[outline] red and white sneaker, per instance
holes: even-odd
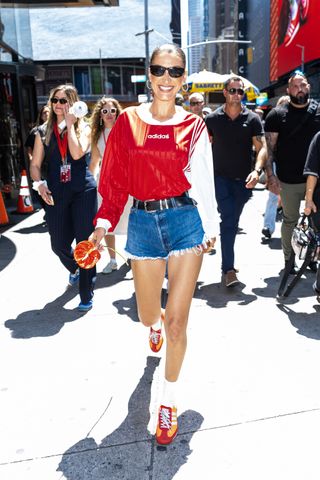
[[[305,22],[306,21],[309,8],[310,1],[308,0],[300,0],[300,16],[301,22]]]
[[[162,346],[163,342],[163,338],[162,334],[161,329],[157,330],[155,330],[151,327],[150,326],[149,340],[149,344],[152,351],[156,353],[159,352]]]
[[[295,8],[291,7],[291,13],[287,30],[284,40],[284,46],[288,46],[291,43],[298,31],[300,26],[300,19],[299,8]]]
[[[176,407],[168,407],[161,405],[159,409],[157,429],[156,430],[156,440],[159,444],[163,445],[167,445],[171,443],[177,435],[178,429],[177,415],[177,411]]]
[[[159,352],[162,346],[163,342],[162,329],[160,328],[159,330],[155,330],[151,327],[150,326],[149,341],[149,345],[152,351],[156,353]],[[164,314],[162,311],[161,316],[161,320],[163,324],[164,318]]]

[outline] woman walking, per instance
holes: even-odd
[[[79,311],[89,311],[92,307],[93,290],[96,274],[95,267],[88,270],[78,268],[73,256],[72,241],[79,242],[86,239],[92,230],[92,224],[97,208],[97,199],[96,182],[88,167],[90,159],[90,130],[89,126],[82,120],[78,119],[68,111],[74,103],[79,100],[75,87],[71,85],[60,85],[51,91],[50,96],[51,107],[48,120],[44,125],[39,127],[36,137],[30,169],[30,173],[33,180],[33,187],[39,194],[45,202],[46,218],[50,236],[52,249],[69,272],[69,287],[79,283],[80,302],[78,307]],[[42,179],[41,174],[41,167],[44,160],[47,164],[47,179]]]
[[[122,108],[117,100],[113,98],[103,97],[94,105],[92,116],[90,120],[91,132],[91,153],[90,170],[97,179],[97,183],[99,183],[99,173],[108,137],[110,132],[122,110]],[[101,272],[105,274],[109,274],[118,269],[117,268],[115,249],[115,235],[105,235],[105,240],[109,252],[110,260],[106,266]],[[98,193],[98,207],[101,205],[102,199]]]
[[[166,358],[164,386],[159,413],[156,437],[159,444],[170,444],[178,432],[175,392],[187,345],[187,325],[190,306],[202,262],[203,252],[209,246],[213,246],[218,228],[218,217],[215,203],[212,155],[206,126],[201,118],[175,105],[175,99],[186,78],[184,52],[175,45],[168,44],[155,49],[150,59],[149,82],[153,95],[152,103],[128,108],[120,115],[110,134],[100,178],[99,188],[103,201],[96,217],[96,228],[90,238],[98,245],[107,231],[113,231],[117,224],[129,194],[134,198],[129,218],[126,251],[131,262],[140,321],[149,328],[149,342],[152,352],[159,352],[163,343],[162,325],[166,334]],[[161,291],[167,265],[170,288],[165,311],[161,307]]]

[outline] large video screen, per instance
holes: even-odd
[[[278,77],[300,66],[304,57],[305,63],[315,59],[320,58],[320,44],[319,40],[320,20],[320,0],[278,0],[278,10],[279,14],[278,25]]]

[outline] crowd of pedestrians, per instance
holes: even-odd
[[[320,116],[318,104],[310,98],[310,86],[303,72],[296,72],[289,78],[286,98],[262,119],[261,112],[254,112],[244,105],[245,88],[242,77],[231,75],[223,87],[225,103],[213,112],[201,92],[189,95],[189,109],[185,104],[185,96],[180,93],[186,80],[184,51],[175,45],[167,44],[155,49],[150,58],[148,82],[152,96],[151,102],[123,109],[115,98],[103,97],[93,106],[90,122],[77,118],[69,109],[79,100],[76,89],[71,85],[61,85],[51,90],[46,111],[47,119],[32,132],[34,143],[30,157],[30,172],[34,188],[44,202],[52,249],[69,272],[68,286],[79,285],[80,302],[77,309],[85,312],[92,309],[96,268],[79,268],[73,256],[73,243],[89,239],[98,250],[104,238],[109,251],[110,260],[102,272],[108,274],[117,269],[115,235],[121,231],[127,233],[126,252],[132,268],[139,319],[148,329],[150,350],[160,352],[166,337],[166,350],[163,389],[156,433],[157,443],[166,445],[172,442],[178,432],[176,394],[179,376],[186,350],[188,315],[204,254],[215,246],[216,238],[220,233],[222,285],[229,288],[240,284],[234,251],[240,216],[263,172],[269,194],[262,233],[269,239],[274,231],[277,208],[281,205],[283,213],[281,236],[285,267],[292,252],[291,235],[300,213],[300,201],[306,199],[305,214],[314,216],[316,225],[320,228],[318,179],[320,174]],[[166,275],[170,286],[165,307],[161,304],[161,290]],[[312,271],[317,271],[317,263],[313,261],[309,266]],[[320,293],[320,279],[315,281],[315,290]]]

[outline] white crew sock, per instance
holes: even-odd
[[[152,325],[152,329],[158,331],[156,330],[160,330],[162,327],[162,321],[161,316],[158,321],[154,324]]]
[[[115,264],[117,264],[116,258],[110,258],[110,263]]]
[[[162,400],[162,405],[169,407],[177,406],[176,405],[176,400],[175,396],[176,391],[177,381],[173,382],[164,379],[163,389]]]

